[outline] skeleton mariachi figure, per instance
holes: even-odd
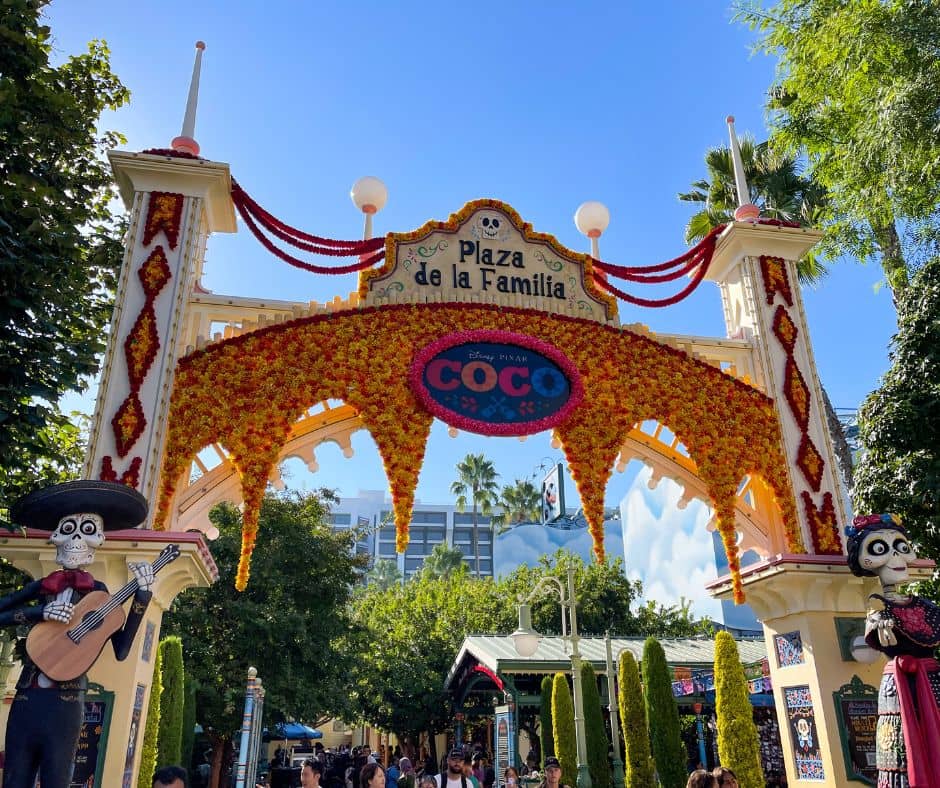
[[[32,625],[31,635],[49,622],[60,622],[49,629],[62,629],[72,622],[75,605],[90,592],[107,591],[107,587],[81,568],[93,562],[96,550],[105,540],[105,531],[135,527],[147,518],[147,501],[135,490],[122,484],[97,481],[73,481],[41,489],[19,500],[11,509],[11,519],[17,524],[52,531],[49,540],[56,548],[56,561],[63,569],[31,582],[18,591],[0,599],[0,626]],[[30,652],[29,640],[7,725],[3,788],[32,788],[38,774],[42,788],[66,788],[71,780],[72,765],[83,719],[85,691],[87,687],[86,669],[101,651],[97,651],[76,666],[68,662],[54,670],[57,680],[50,678],[36,664],[40,656]],[[132,563],[128,566],[138,585],[125,624],[109,637],[116,659],[126,659],[134,637],[150,601],[154,572],[149,563]]]
[[[916,558],[906,531],[894,514],[859,516],[846,531],[849,569],[857,576],[878,576],[884,592],[869,596],[870,608],[866,622],[865,643],[890,657],[884,669],[879,692],[876,738],[876,760],[878,772],[877,788],[940,788],[940,665],[932,655],[940,643],[940,607],[921,597],[898,593],[897,586],[909,580],[909,564]]]

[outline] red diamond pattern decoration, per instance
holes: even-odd
[[[785,349],[788,355],[792,354],[796,341],[799,332],[795,324],[784,307],[778,306],[775,312],[772,326],[774,333]]]
[[[784,394],[797,423],[803,433],[807,429],[810,410],[810,392],[806,383],[793,358],[788,356],[785,368]]]
[[[814,492],[819,492],[824,468],[824,460],[809,437],[804,433],[800,444],[796,463],[809,483]]]
[[[147,423],[143,411],[142,405],[135,391],[125,399],[112,420],[112,424],[118,455],[122,457],[126,456],[130,449],[143,432]]]

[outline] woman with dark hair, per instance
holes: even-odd
[[[921,597],[900,593],[896,588],[910,580],[909,567],[916,557],[906,532],[895,514],[858,516],[847,530],[847,564],[854,575],[879,578],[883,593],[869,595],[870,607],[866,620],[865,641],[870,647],[887,655],[889,660],[884,669],[879,694],[876,739],[876,760],[879,788],[904,788],[936,785],[936,771],[940,756],[940,666],[932,655],[940,643],[940,607]]]
[[[360,774],[360,783],[359,788],[385,788],[386,779],[384,768],[377,762],[375,763],[367,763],[362,768]]]

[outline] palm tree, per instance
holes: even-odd
[[[451,547],[443,543],[435,545],[430,555],[424,560],[423,571],[432,577],[446,578],[459,571],[463,566],[463,553],[457,548]]]
[[[403,576],[399,570],[395,561],[384,559],[377,559],[366,574],[366,580],[369,585],[375,585],[380,591],[386,591],[401,583]]]
[[[458,478],[451,484],[451,492],[457,496],[456,507],[459,512],[465,511],[469,500],[472,507],[472,530],[476,577],[481,577],[480,567],[478,528],[478,511],[484,515],[489,515],[498,493],[496,480],[498,476],[492,463],[482,453],[478,455],[468,454],[456,467]]]
[[[740,143],[741,155],[749,190],[748,200],[760,208],[763,216],[808,227],[818,223],[827,201],[825,188],[802,174],[800,165],[795,158],[775,151],[765,142],[756,144],[752,137],[745,135]],[[707,151],[705,161],[708,172],[707,178],[692,183],[692,191],[678,194],[679,200],[701,204],[701,210],[692,216],[686,227],[685,240],[691,244],[698,242],[717,226],[733,220],[734,211],[738,204],[736,197],[733,164],[730,148],[718,146]],[[826,273],[826,268],[814,251],[810,250],[798,263],[799,280],[804,284],[816,284]]]
[[[540,492],[530,480],[516,479],[512,485],[505,485],[496,504],[501,507],[502,511],[492,516],[491,523],[500,527],[500,532],[504,532],[510,523],[532,522],[540,520],[540,512],[541,496]]]

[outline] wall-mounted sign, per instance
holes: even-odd
[[[534,232],[509,205],[495,200],[477,200],[469,203],[445,222],[431,221],[415,232],[389,234],[386,245],[386,262],[380,269],[364,272],[360,279],[360,293],[366,305],[379,305],[391,302],[476,302],[537,309],[610,323],[617,323],[617,301],[595,288],[592,279],[590,257],[565,248],[552,236]]]
[[[449,334],[421,350],[416,356],[411,367],[410,382],[419,400],[428,411],[452,426],[479,434],[508,436],[533,434],[553,427],[565,419],[583,398],[583,388],[577,370],[567,357],[551,345],[535,338],[510,332],[479,330]]]
[[[805,686],[788,687],[783,689],[786,712],[789,724],[789,730],[798,780],[817,780],[822,781],[826,780],[810,688]]]
[[[84,703],[84,715],[73,765],[73,774],[68,788],[86,788],[100,785],[103,770],[115,693],[106,691],[99,685],[91,684]]]
[[[878,690],[874,687],[866,684],[855,674],[849,684],[844,685],[833,694],[846,771],[849,779],[872,785],[877,782],[876,751],[876,732],[878,716]]]

